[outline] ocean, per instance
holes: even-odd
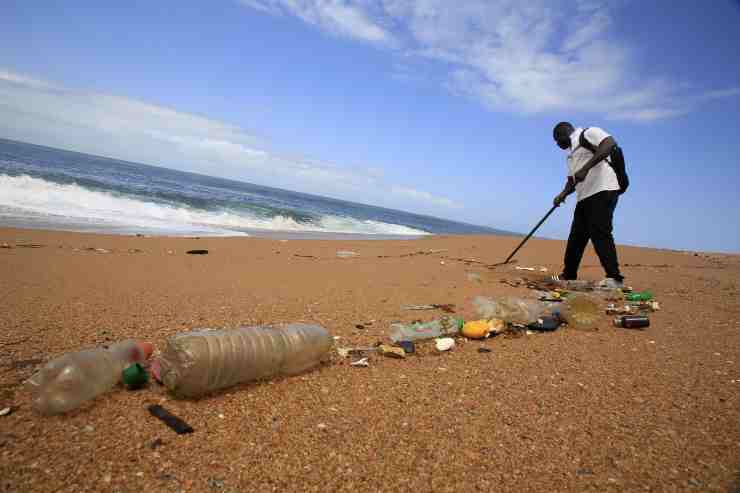
[[[505,235],[514,233],[400,211],[203,175],[14,141],[0,139],[0,226],[123,234],[139,234],[181,236],[265,236],[285,238],[414,238],[430,235],[468,234]]]

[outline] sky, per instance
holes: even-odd
[[[565,155],[552,141],[552,126],[560,120],[606,129],[624,149],[632,187],[621,197],[614,220],[617,243],[668,248],[740,252],[740,159],[736,151],[740,122],[740,4],[736,1],[528,0],[243,0],[127,2],[6,0],[0,3],[0,137],[344,199],[525,233],[547,212],[566,179]],[[576,199],[573,195],[540,230],[542,236],[566,239]]]

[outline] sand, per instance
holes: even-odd
[[[474,258],[486,264],[502,261],[519,240],[511,237],[438,237],[400,241],[334,241],[245,238],[159,238],[5,229],[0,232],[0,268],[0,408],[11,406],[14,412],[0,418],[0,491],[737,491],[740,487],[740,303],[740,257],[624,247],[618,249],[630,286],[652,289],[663,306],[646,332],[614,328],[606,315],[598,331],[586,332],[565,328],[552,333],[474,341],[459,340],[453,352],[437,354],[430,343],[422,346],[418,355],[402,360],[371,356],[369,368],[357,368],[340,359],[303,375],[244,385],[195,401],[174,400],[158,386],[134,392],[117,389],[64,416],[45,417],[35,414],[21,385],[43,362],[66,352],[126,338],[142,338],[160,347],[168,336],[191,329],[302,321],[322,324],[344,345],[370,345],[385,339],[391,321],[435,318],[442,313],[402,311],[405,304],[455,303],[459,316],[476,318],[472,300],[476,295],[531,295],[530,291],[499,282],[523,276],[511,266],[492,269],[454,259]],[[564,243],[534,239],[518,254],[519,266],[546,266],[552,273],[559,270]],[[195,427],[195,434],[178,436],[148,414],[145,406],[157,402]],[[603,274],[590,247],[581,272],[584,278],[599,279]],[[209,255],[186,255],[188,249],[209,249]],[[340,249],[358,253],[354,258],[337,258]],[[478,273],[481,281],[469,280],[467,273]]]

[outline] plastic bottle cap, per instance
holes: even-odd
[[[130,388],[138,388],[144,385],[148,380],[148,374],[144,368],[139,363],[135,363],[122,371],[122,380],[124,384]]]

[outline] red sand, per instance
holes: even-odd
[[[441,313],[402,311],[404,304],[454,303],[464,318],[476,318],[471,300],[477,295],[532,295],[527,289],[509,287],[498,281],[522,276],[510,266],[489,269],[452,258],[475,258],[487,264],[502,261],[519,240],[513,237],[441,237],[404,241],[335,241],[216,238],[191,239],[131,237],[0,229],[0,264],[0,409],[11,405],[13,414],[0,417],[0,491],[406,491],[684,491],[736,491],[740,486],[740,340],[739,257],[619,247],[628,283],[638,289],[651,288],[663,306],[646,332],[613,328],[607,315],[596,333],[567,329],[515,339],[461,340],[451,353],[437,354],[429,343],[404,361],[371,356],[369,368],[357,368],[340,359],[305,375],[238,387],[197,401],[174,401],[156,386],[133,393],[118,389],[65,416],[36,416],[20,384],[46,361],[65,352],[130,337],[148,340],[160,348],[168,335],[201,327],[227,328],[242,325],[303,321],[322,324],[345,345],[369,345],[385,338],[391,321],[434,318]],[[557,272],[564,246],[560,241],[533,240],[519,255],[519,265],[543,265]],[[195,433],[178,437],[145,410],[149,403],[159,403],[194,426]],[[603,274],[590,249],[581,275],[598,280]],[[357,258],[337,259],[339,249],[358,252]],[[186,249],[209,249],[209,255],[185,255]],[[482,282],[467,280],[468,272],[479,272]]]

